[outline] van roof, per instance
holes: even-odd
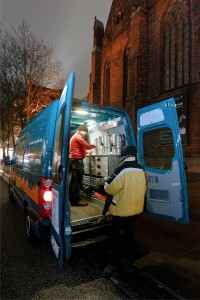
[[[97,105],[90,104],[90,103],[84,100],[81,100],[74,98],[73,103],[71,115],[71,129],[72,131],[76,130],[79,125],[83,123],[87,124],[91,122],[102,123],[112,120],[121,116],[125,113],[116,108],[107,107],[103,107],[97,104]]]

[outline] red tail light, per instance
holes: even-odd
[[[40,186],[39,201],[40,214],[42,218],[46,218],[50,216],[51,212],[52,202],[52,185],[51,180],[45,178],[41,178],[40,182]]]

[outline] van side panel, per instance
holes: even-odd
[[[39,185],[41,178],[51,178],[51,166],[55,126],[59,101],[55,101],[43,110],[30,121],[22,130],[19,136],[16,144],[14,162],[11,171],[10,188],[13,195],[22,208],[22,209],[26,207],[31,213],[33,217],[31,218],[37,223],[42,222],[43,224],[47,222],[40,217],[39,200],[40,187]]]
[[[39,176],[49,178],[51,177],[51,165],[54,135],[56,118],[57,114],[57,110],[59,102],[57,101],[51,104],[40,113],[30,122],[28,124],[24,130],[22,131],[22,135],[20,135],[20,139],[26,138],[24,155],[23,170],[32,174],[36,174]]]

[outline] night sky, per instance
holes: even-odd
[[[10,29],[12,26],[17,27],[24,20],[29,24],[36,37],[43,39],[45,43],[53,47],[55,56],[63,65],[65,80],[73,68],[76,74],[75,97],[78,98],[82,98],[87,95],[89,87],[89,74],[91,70],[91,55],[93,43],[93,28],[95,16],[103,22],[105,28],[112,2],[112,0],[1,0],[0,6],[1,16],[0,22],[3,24],[3,28]]]

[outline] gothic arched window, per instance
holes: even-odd
[[[108,60],[105,64],[104,71],[104,77],[103,94],[103,101],[104,105],[109,105],[110,103],[110,63]]]
[[[118,24],[123,20],[124,16],[123,17],[123,12],[119,12],[117,15],[116,22],[116,24]]]
[[[123,63],[123,106],[125,106],[126,99],[128,96],[128,72],[129,56],[129,50],[131,49],[127,48],[126,48],[124,52]]]
[[[176,3],[169,13],[166,21],[164,27],[164,89],[165,91],[173,89],[184,85],[189,83],[189,8],[187,0],[177,1]]]

